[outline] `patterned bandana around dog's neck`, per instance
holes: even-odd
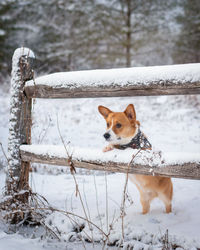
[[[147,149],[151,150],[152,146],[146,137],[141,131],[142,130],[138,129],[138,132],[134,138],[132,138],[131,142],[127,144],[123,145],[115,145],[116,148],[124,150],[125,149],[129,147],[134,149],[138,149],[147,150]]]

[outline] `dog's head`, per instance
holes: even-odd
[[[107,141],[111,144],[116,145],[121,145],[129,143],[133,137],[137,134],[138,128],[140,124],[136,119],[136,114],[135,109],[133,104],[129,104],[124,112],[114,112],[107,108],[103,106],[99,106],[98,109],[99,111],[106,121],[107,125],[107,129],[105,134],[103,135],[106,140]]]

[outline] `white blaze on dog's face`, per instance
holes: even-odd
[[[139,123],[136,119],[136,115],[135,110],[133,104],[129,104],[125,111],[123,112],[113,112],[109,109],[103,106],[99,106],[98,109],[99,111],[105,119],[107,123],[107,130],[105,134],[104,133],[104,137],[110,144],[117,145],[121,145],[129,143],[133,137],[137,134]]]

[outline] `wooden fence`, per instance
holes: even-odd
[[[42,152],[35,152],[31,144],[31,112],[32,98],[85,98],[108,97],[131,96],[173,95],[200,94],[200,64],[195,64],[168,66],[149,67],[122,69],[98,70],[73,72],[57,73],[41,77],[34,79],[32,67],[32,63],[34,56],[33,52],[24,48],[15,50],[13,58],[13,65],[11,85],[11,110],[9,143],[8,147],[9,157],[9,162],[7,178],[7,194],[13,189],[19,191],[28,189],[28,181],[30,162],[36,162],[57,165],[69,166],[67,156],[49,155],[46,149]],[[200,179],[200,162],[196,159],[190,157],[188,161],[181,164],[174,164],[162,166],[154,166],[152,172],[149,165],[139,164],[133,164],[129,169],[130,173],[151,175],[152,174],[166,176],[196,179]],[[82,157],[73,160],[75,167],[97,170],[120,172],[124,173],[128,171],[128,164],[114,161],[101,161],[93,159],[89,160]]]

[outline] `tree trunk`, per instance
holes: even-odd
[[[126,32],[126,67],[130,67],[131,65],[131,0],[126,0],[127,5],[126,22],[126,27],[127,31]]]

